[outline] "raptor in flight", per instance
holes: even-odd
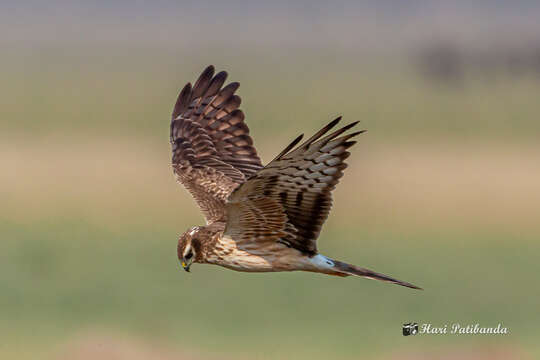
[[[350,140],[363,131],[346,133],[356,122],[330,132],[342,118],[336,119],[298,146],[303,136],[298,137],[264,167],[257,154],[242,112],[239,108],[241,100],[235,93],[240,84],[233,82],[225,86],[226,72],[215,73],[214,66],[209,66],[203,72],[193,86],[189,82],[180,93],[172,113],[170,140],[172,147],[172,167],[177,178],[194,197],[206,219],[206,225],[192,228],[180,236],[177,247],[178,257],[183,268],[188,272],[192,263],[216,264],[233,270],[249,272],[306,271],[342,276],[355,275],[389,282],[416,289],[420,287],[370,270],[332,259],[318,253],[316,241],[331,208],[332,200],[331,193],[346,169],[345,159],[351,154],[347,151],[355,142]]]

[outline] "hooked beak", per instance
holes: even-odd
[[[184,259],[182,259],[181,264],[183,268],[186,272],[190,272],[190,265],[188,265]]]

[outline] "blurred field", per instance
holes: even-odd
[[[212,43],[193,48],[182,35],[176,47],[165,27],[154,47],[134,36],[128,46],[114,37],[110,42],[78,41],[30,46],[0,41],[6,50],[0,62],[0,163],[4,166],[0,176],[0,359],[311,359],[531,359],[540,357],[537,320],[540,197],[540,82],[538,77],[505,73],[487,78],[469,72],[457,82],[431,82],[416,71],[406,52],[375,54],[345,46],[315,41],[317,46],[292,46],[301,42],[289,37],[285,46],[225,42],[223,33]],[[416,283],[426,289],[422,293],[363,279],[340,279],[310,274],[243,274],[209,266],[194,266],[191,275],[179,270],[175,251],[178,234],[204,221],[190,196],[175,182],[169,165],[168,118],[179,89],[210,63],[229,72],[231,81],[241,81],[242,107],[261,157],[267,162],[301,131],[309,135],[340,114],[348,121],[360,120],[367,133],[360,136],[348,162],[350,166],[335,193],[335,206],[319,240],[319,248],[323,253]],[[509,327],[508,336],[429,335],[402,337],[401,324],[412,321],[440,325],[456,323]]]
[[[540,82],[536,77],[512,77],[506,74],[487,80],[472,75],[460,85],[431,84],[418,76],[407,64],[408,58],[402,55],[378,58],[361,54],[343,52],[319,56],[315,50],[292,50],[288,53],[259,49],[199,49],[187,59],[184,52],[162,49],[131,48],[123,49],[112,48],[84,49],[75,46],[64,49],[49,49],[15,50],[4,57],[2,71],[5,86],[1,90],[0,104],[5,115],[0,121],[0,128],[3,134],[27,136],[29,131],[36,135],[70,136],[131,137],[136,135],[159,142],[168,131],[166,119],[181,87],[210,63],[230,72],[232,81],[240,81],[243,106],[254,134],[279,136],[285,142],[308,124],[322,124],[341,114],[350,121],[361,119],[365,128],[384,136],[377,136],[376,141],[434,142],[447,141],[466,143],[479,141],[536,144],[540,127],[537,116],[540,112],[538,97]]]

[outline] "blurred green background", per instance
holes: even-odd
[[[0,359],[532,359],[540,356],[538,316],[540,236],[540,41],[537,21],[540,5],[520,0],[510,8],[502,2],[416,2],[344,2],[331,5],[318,1],[257,3],[247,2],[70,2],[59,0],[48,2],[1,2],[0,173]],[[209,266],[194,266],[191,275],[180,270],[176,257],[177,235],[204,221],[190,196],[173,180],[168,139],[169,116],[179,90],[210,64],[229,72],[231,81],[239,81],[246,119],[263,161],[268,161],[299,133],[311,134],[339,114],[369,130],[352,150],[350,166],[335,193],[334,208],[318,242],[322,253],[423,286],[423,292],[356,278],[337,278],[307,273],[245,274]],[[423,335],[403,338],[400,327],[406,322],[495,326],[499,323],[510,330],[508,335]]]

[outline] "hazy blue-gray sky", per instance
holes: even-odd
[[[392,0],[378,1],[287,1],[257,2],[240,0],[226,1],[175,1],[171,0],[149,1],[75,1],[54,0],[50,1],[0,1],[0,40],[4,46],[46,45],[67,43],[78,44],[166,45],[174,42],[176,46],[224,43],[243,45],[262,45],[272,47],[322,46],[340,49],[394,49],[415,46],[434,39],[446,39],[465,44],[480,44],[494,42],[538,42],[540,37],[540,3],[530,0],[508,1],[455,1],[451,2],[419,0],[409,1]]]

